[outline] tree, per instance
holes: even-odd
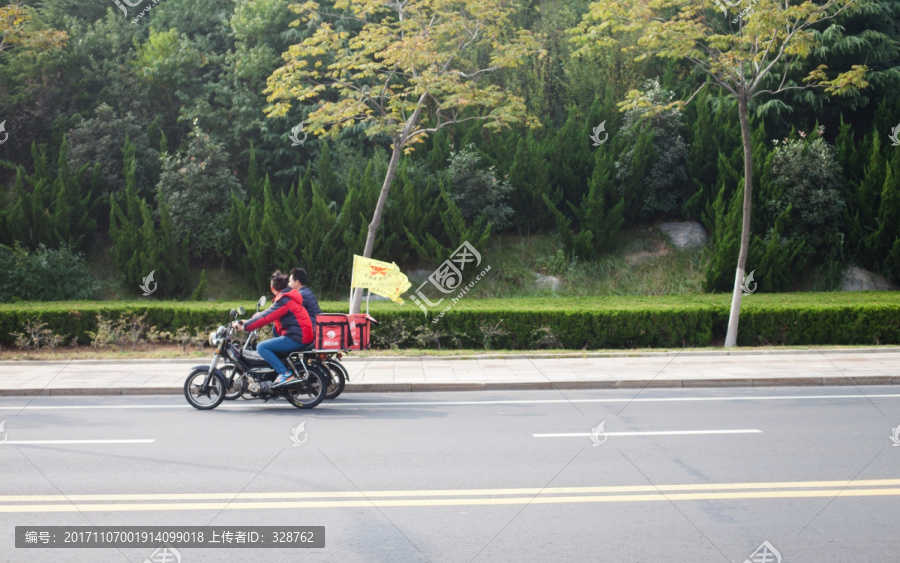
[[[736,345],[744,273],[750,244],[751,209],[753,186],[753,155],[749,112],[751,103],[763,96],[772,96],[767,104],[784,104],[773,97],[785,92],[820,87],[827,93],[843,95],[868,86],[864,79],[867,67],[859,64],[833,78],[827,77],[825,65],[820,65],[798,84],[791,71],[798,63],[810,57],[821,42],[817,25],[850,10],[855,0],[826,0],[819,4],[808,2],[794,5],[776,0],[756,0],[752,6],[733,18],[731,14],[720,15],[717,0],[659,0],[652,2],[637,0],[601,0],[593,3],[575,30],[573,39],[583,51],[617,45],[622,38],[637,39],[624,47],[639,60],[655,56],[687,62],[706,77],[706,83],[719,88],[737,101],[744,158],[742,229],[725,347]],[[621,107],[625,110],[638,107],[653,107],[653,101],[633,89]],[[687,102],[676,101],[654,108],[659,112],[682,106]]]
[[[485,82],[495,72],[518,66],[524,58],[541,50],[531,33],[516,29],[511,19],[516,10],[509,3],[474,0],[339,0],[334,6],[337,13],[321,10],[318,2],[311,1],[290,6],[301,17],[290,25],[299,26],[303,21],[318,27],[313,35],[283,54],[286,63],[269,77],[266,91],[272,104],[266,110],[271,118],[285,116],[294,102],[312,104],[315,109],[307,116],[306,125],[315,134],[337,138],[343,130],[364,123],[368,137],[386,136],[391,142],[391,157],[367,233],[363,255],[371,257],[388,194],[402,152],[408,152],[427,135],[462,121],[481,120],[485,127],[494,129],[525,120],[525,101],[502,86]],[[361,291],[355,292],[350,311],[359,312]]]
[[[671,216],[681,210],[687,177],[685,166],[688,148],[681,134],[681,111],[677,108],[647,116],[650,112],[643,106],[626,111],[621,132],[630,146],[620,157],[615,166],[618,172],[618,178],[636,187],[631,190],[632,200],[626,199],[626,216],[630,221]],[[645,81],[643,91],[655,106],[669,103],[675,95],[661,87],[657,79]]]
[[[481,158],[471,145],[451,154],[447,174],[451,198],[460,210],[466,223],[473,223],[483,216],[498,231],[507,226],[513,211],[507,204],[507,199],[512,189],[507,180],[499,181],[496,177],[493,167],[486,170],[481,167]]]
[[[31,10],[26,6],[14,3],[0,7],[0,53],[15,47],[38,51],[60,48],[65,45],[67,35],[64,31],[36,29],[30,22],[32,18]]]
[[[199,128],[195,128],[191,133],[185,150],[179,154],[164,157],[158,188],[171,211],[177,239],[188,237],[192,256],[204,257],[210,254],[224,259],[231,251],[228,237],[223,236],[223,225],[227,222],[229,211],[227,203],[232,193],[237,194],[239,198],[243,198],[243,190],[234,173],[228,166],[228,155],[222,146]]]

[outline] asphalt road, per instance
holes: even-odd
[[[777,563],[774,553],[751,555],[766,541],[785,562],[900,561],[900,447],[894,447],[893,428],[900,427],[900,395],[894,387],[795,388],[461,392],[455,393],[351,394],[305,412],[280,401],[227,403],[213,411],[195,411],[180,396],[0,398],[0,519],[0,561],[150,561],[155,548],[15,549],[14,526],[76,526],[325,526],[325,549],[178,549],[182,561],[489,561],[721,561]]]

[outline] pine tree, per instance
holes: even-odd
[[[900,271],[896,270],[897,257],[894,253],[896,242],[900,237],[900,150],[895,149],[891,160],[885,164],[884,180],[881,193],[877,222],[877,229],[869,238],[867,242],[867,252],[871,260],[878,264],[878,269],[894,281],[900,281]]]
[[[725,292],[733,290],[735,261],[740,245],[740,219],[743,191],[742,187],[729,198],[726,194],[728,190],[723,182],[715,200],[708,209],[707,224],[712,224],[711,235],[711,241],[713,252],[706,269],[704,287],[707,292],[721,291]]]
[[[637,224],[644,214],[643,181],[646,171],[652,167],[657,156],[657,152],[653,144],[654,133],[652,128],[644,126],[638,134],[635,143],[632,157],[630,161],[630,166],[620,167],[621,162],[617,163],[617,178],[620,183],[620,188],[624,203],[625,220],[630,224]]]
[[[884,185],[887,164],[883,158],[880,138],[877,132],[873,130],[870,152],[863,178],[856,191],[856,206],[857,212],[851,223],[849,248],[851,256],[855,257],[870,269],[877,269],[883,255],[878,255],[871,245],[876,241],[873,237],[878,228],[877,219],[880,214],[881,204],[880,200]]]
[[[708,101],[708,93],[704,90],[697,98],[696,102],[691,106],[686,118],[693,121],[693,125],[689,139],[689,149],[686,162],[688,181],[688,188],[687,200],[682,208],[683,216],[688,219],[699,220],[703,211],[712,198],[712,193],[716,184],[716,161],[709,157],[718,153],[719,147],[715,138],[715,128],[714,117]]]
[[[594,172],[588,182],[588,190],[577,207],[567,202],[573,216],[572,220],[562,213],[545,194],[542,200],[555,217],[558,232],[567,255],[588,259],[595,258],[611,248],[613,239],[620,230],[624,220],[624,200],[617,192],[612,173],[613,152],[598,151],[595,156]]]
[[[89,216],[91,196],[90,190],[85,190],[86,184],[84,178],[88,165],[86,164],[73,175],[68,163],[68,147],[67,142],[64,138],[60,151],[58,162],[58,171],[54,186],[55,199],[53,204],[52,223],[55,241],[61,246],[65,246],[73,250],[85,248],[87,243],[96,231],[96,221]]]
[[[330,201],[340,202],[342,198],[342,194],[335,174],[333,168],[331,156],[331,150],[327,142],[322,142],[320,155],[317,161],[317,176],[324,197]]]
[[[552,187],[546,162],[532,132],[528,131],[525,137],[520,139],[516,151],[507,179],[513,187],[511,202],[515,213],[513,217],[515,225],[520,232],[529,233],[553,228],[555,221],[553,215],[542,201],[545,194],[554,205],[558,206],[562,199],[561,191]]]
[[[191,296],[191,300],[196,301],[203,301],[206,289],[207,283],[207,279],[205,269],[202,269],[201,274],[198,285],[194,291]]]

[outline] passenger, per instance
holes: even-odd
[[[296,379],[296,374],[292,374],[279,359],[278,355],[308,349],[313,345],[313,329],[309,315],[303,305],[304,300],[300,293],[288,287],[288,278],[276,270],[271,276],[270,289],[275,296],[272,305],[266,310],[256,314],[244,324],[244,321],[236,321],[232,324],[236,329],[251,331],[273,323],[275,337],[259,343],[256,351],[275,370],[278,377],[272,387],[283,385]]]
[[[290,273],[289,285],[300,293],[303,299],[303,305],[312,321],[313,330],[315,329],[316,319],[316,315],[322,314],[317,299],[312,291],[308,286],[308,277],[305,269],[299,268],[293,268]]]

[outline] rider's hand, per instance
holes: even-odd
[[[238,321],[234,321],[231,326],[239,331],[243,331],[244,329],[243,325],[242,323]]]

